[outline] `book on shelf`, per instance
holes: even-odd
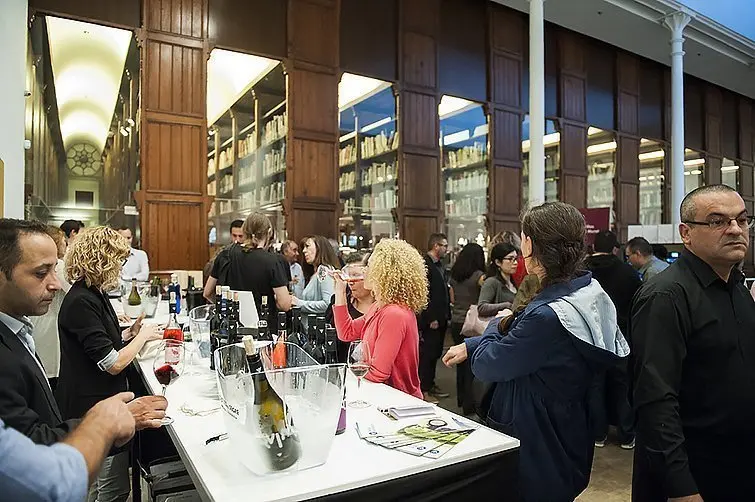
[[[281,148],[272,150],[266,153],[264,156],[262,164],[262,174],[266,177],[274,175],[281,172],[284,172],[286,168],[286,146],[284,143]]]
[[[247,157],[256,151],[257,147],[256,140],[254,133],[250,133],[243,139],[239,140],[237,145],[238,151],[238,157],[241,159]]]
[[[486,190],[488,186],[488,174],[487,169],[479,172],[478,171],[468,172],[461,174],[455,174],[446,180],[446,194],[453,195],[458,193],[462,193]]]
[[[219,171],[233,165],[233,160],[234,162],[232,148],[229,146],[220,153],[219,160]]]
[[[396,168],[394,163],[373,163],[366,169],[361,172],[361,186],[369,186],[381,183],[395,182],[397,177]]]
[[[387,135],[385,131],[381,131],[380,133],[374,136],[365,136],[361,144],[362,159],[367,159],[387,152],[396,150],[398,143],[398,137],[393,130]]]
[[[456,169],[479,163],[486,160],[485,144],[481,142],[476,142],[470,146],[465,146],[456,150],[448,151],[447,159],[448,158],[446,167],[452,169]]]
[[[361,207],[366,210],[388,210],[397,207],[398,201],[396,189],[390,188],[371,194],[366,194],[362,196],[362,203]]]
[[[285,137],[287,130],[287,115],[285,112],[281,114],[273,116],[265,125],[263,131],[263,144],[268,145]]]
[[[339,150],[339,166],[343,166],[355,163],[357,158],[357,151],[356,147],[354,143],[350,143],[344,147]]]
[[[339,191],[355,190],[356,186],[356,171],[352,171],[347,173],[342,174],[339,178]]]
[[[446,200],[445,203],[446,215],[449,217],[454,217],[475,218],[487,212],[487,196],[477,196],[475,197],[468,197],[457,199]]]

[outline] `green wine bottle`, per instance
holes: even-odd
[[[140,306],[142,302],[137,287],[137,282],[135,278],[132,281],[132,288],[128,298],[128,305],[133,307],[134,306]]]
[[[260,432],[264,439],[268,454],[267,458],[269,467],[276,472],[289,468],[300,458],[301,452],[300,441],[287,406],[271,386],[268,381],[252,336],[247,335],[243,337],[243,342],[254,388],[254,412],[259,423]]]

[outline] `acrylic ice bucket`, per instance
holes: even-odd
[[[268,475],[306,469],[324,464],[327,460],[336,431],[343,401],[346,372],[346,364],[320,365],[298,345],[286,343],[287,357],[287,368],[275,369],[273,363],[273,345],[268,342],[257,342],[266,378],[272,388],[285,404],[287,429],[298,444],[298,459],[290,466],[282,469],[276,463],[271,443],[277,441],[264,431],[261,425],[259,406],[255,404],[255,389],[242,344],[225,346],[214,352],[218,391],[221,402],[223,418],[231,445],[238,459],[250,470],[258,475]]]

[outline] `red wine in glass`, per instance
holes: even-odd
[[[177,379],[180,375],[174,366],[170,364],[165,364],[154,370],[154,373],[159,383],[164,387],[168,385]]]

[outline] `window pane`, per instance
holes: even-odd
[[[545,120],[546,127],[544,139],[545,153],[545,197],[546,201],[558,201],[558,189],[560,153],[560,134],[557,130],[555,121],[551,120]],[[523,207],[527,207],[529,200],[529,153],[530,149],[529,124],[529,117],[527,114],[524,119],[522,131],[523,172],[522,179],[522,199]]]
[[[639,176],[640,186],[640,224],[645,225],[661,224],[663,212],[663,192],[665,180],[665,151],[662,145],[654,141],[645,138],[641,139],[639,159],[640,165]]]
[[[704,184],[704,177],[705,159],[701,153],[689,149],[685,149],[684,173],[685,179],[685,194],[688,193]]]
[[[488,166],[488,121],[481,104],[448,96],[443,96],[439,105],[440,123],[440,143],[442,150],[442,166],[443,170],[446,231],[450,247],[449,251],[453,254],[469,242],[475,242],[484,247],[487,233],[484,216],[487,212]]]
[[[739,166],[737,162],[728,158],[723,158],[721,173],[722,184],[727,185],[736,190],[739,190]]]
[[[339,192],[344,211],[339,223],[340,244],[347,248],[359,249],[372,248],[382,237],[396,237],[396,226],[392,212],[397,204],[397,158],[398,138],[396,126],[396,101],[390,83],[345,72],[339,85],[339,112],[340,143],[339,158]]]
[[[617,144],[613,133],[589,126],[588,130],[587,163],[588,174],[587,187],[587,208],[607,207],[613,208],[614,196],[615,158]]]

